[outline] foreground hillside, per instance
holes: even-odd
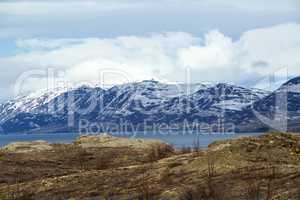
[[[120,200],[131,199],[193,200],[206,199],[218,200],[235,199],[255,200],[288,199],[300,200],[300,135],[277,133],[271,133],[258,137],[245,137],[232,140],[216,142],[210,145],[208,149],[202,150],[195,147],[191,153],[191,149],[175,150],[170,146],[161,142],[152,140],[135,140],[112,137],[108,135],[96,136],[85,136],[78,139],[72,144],[55,144],[51,145],[42,141],[38,141],[31,143],[17,143],[9,145],[2,149],[0,155],[0,199],[24,199],[87,199],[91,200],[112,199]]]

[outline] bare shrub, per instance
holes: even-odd
[[[296,195],[297,199],[300,199],[300,183],[297,183],[296,190]]]
[[[207,199],[215,200],[219,200],[224,199],[219,195],[223,193],[222,192],[217,184],[213,180],[216,174],[215,161],[215,153],[209,150],[207,152],[207,176],[206,183],[205,185],[201,184],[197,186],[189,187],[185,187],[184,191],[180,197],[180,200],[209,200]],[[194,148],[194,151],[199,152],[200,150],[199,144],[198,146],[196,141]]]
[[[146,170],[142,173],[141,178],[139,182],[139,185],[137,189],[138,195],[137,199],[140,200],[151,200],[155,199],[154,197],[154,193],[152,187],[151,187],[149,178]]]
[[[76,155],[79,167],[82,170],[87,170],[88,168],[88,166],[87,161],[89,160],[88,156],[90,155],[86,150],[80,147],[79,147],[76,152]]]
[[[95,160],[96,164],[96,169],[99,170],[103,170],[109,168],[109,164],[111,160],[111,156],[108,154],[104,152],[105,153],[101,153],[99,156],[98,154]]]
[[[4,158],[5,154],[1,149],[0,152],[0,161]]]
[[[141,200],[153,200],[152,196],[154,195],[151,192],[151,187],[150,189],[149,185],[146,184],[142,184],[138,189],[138,198],[136,199]]]
[[[209,196],[213,196],[214,194],[214,189],[212,183],[213,185],[213,178],[215,174],[215,159],[214,155],[212,151],[208,151],[207,156],[207,166],[208,170],[207,179],[208,177],[207,182]]]
[[[103,182],[99,181],[96,182],[98,190],[102,193],[103,193],[103,199],[106,200],[112,200],[116,198],[113,198],[116,194],[115,190],[115,186],[114,169],[112,168],[108,170],[109,175],[108,176],[108,180],[107,184],[103,184]]]
[[[251,172],[252,177],[249,177],[247,182],[246,191],[246,196],[248,200],[261,200],[259,199],[271,200],[274,192],[274,188],[273,183],[276,178],[276,171],[274,166],[268,165],[268,167],[267,168],[260,171],[255,171]]]
[[[171,185],[172,185],[172,173],[170,172],[170,168],[168,167],[162,172],[161,177],[160,179],[163,186],[167,187]]]
[[[210,199],[217,200],[221,200],[224,198],[221,196],[222,192],[222,188],[221,188],[216,184],[218,183],[214,183],[214,178],[216,175],[216,170],[215,165],[216,159],[215,152],[208,150],[207,155],[207,185],[208,191],[207,195]]]
[[[19,197],[15,200],[33,200],[34,198],[34,196],[33,192],[29,192],[27,191],[21,194],[19,194]]]
[[[114,192],[111,190],[107,191],[105,191],[104,194],[104,200],[112,200],[114,195]]]
[[[193,151],[195,152],[199,152],[201,150],[200,143],[200,139],[198,134],[197,133],[197,137],[193,142]]]
[[[166,157],[172,153],[174,151],[172,147],[163,145],[152,145],[149,151],[148,157],[148,161],[150,162],[154,162],[158,160]]]
[[[204,188],[200,186],[196,187],[185,187],[183,193],[180,195],[179,199],[182,200],[206,200],[210,198],[207,196]]]
[[[25,169],[24,169],[20,167],[15,167],[13,171],[15,176],[14,177],[14,183],[17,184],[23,182],[25,178],[24,178],[26,174],[26,173]]]
[[[25,180],[24,176],[25,178],[26,173],[24,169],[20,167],[15,167],[13,170],[14,175],[13,179],[13,183],[15,186],[14,188],[8,189],[7,194],[3,197],[1,197],[1,198],[9,200],[20,200],[23,195],[22,194],[21,188],[19,184],[23,182]]]
[[[267,189],[266,200],[271,200],[273,193],[273,185],[272,185],[275,178],[276,178],[276,173],[274,165],[273,167],[269,167],[268,171],[267,174],[268,172],[267,185]]]
[[[256,179],[253,179],[247,182],[246,191],[246,198],[249,200],[260,200],[261,184],[258,179],[254,178]]]
[[[180,152],[183,154],[187,154],[192,152],[192,148],[190,147],[184,147],[180,149]]]

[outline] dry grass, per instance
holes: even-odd
[[[300,160],[298,152],[300,145],[300,137],[294,136],[277,134],[253,138],[249,138],[220,142],[211,145],[209,149],[196,151],[184,150],[174,153],[173,149],[164,145],[152,146],[146,149],[140,149],[128,147],[112,147],[82,148],[76,144],[66,145],[54,145],[53,151],[21,154],[1,153],[0,166],[2,170],[0,174],[0,199],[40,199],[45,200],[72,199],[79,199],[96,200],[100,199],[121,200],[137,199],[148,200],[152,199],[165,200],[171,199],[180,200],[263,200],[284,199],[298,200],[300,195]]]

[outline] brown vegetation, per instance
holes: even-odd
[[[256,137],[248,137],[232,140],[215,142],[205,150],[198,148],[180,150],[174,151],[171,146],[155,141],[147,142],[138,140],[134,141],[122,139],[105,137],[106,144],[102,143],[102,138],[93,137],[90,144],[88,136],[71,144],[56,144],[47,149],[40,146],[33,151],[19,152],[0,150],[0,199],[7,200],[45,199],[54,200],[58,199],[117,200],[133,199],[150,200],[228,200],[284,200],[288,199],[298,200],[300,195],[300,136],[288,134],[274,133]]]

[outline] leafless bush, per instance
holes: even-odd
[[[181,200],[206,200],[210,197],[207,196],[204,188],[200,186],[196,187],[185,187],[183,192],[179,198]]]
[[[200,143],[200,139],[198,134],[197,133],[197,138],[194,140],[193,145],[193,151],[195,152],[199,152],[201,150]]]
[[[208,192],[207,196],[211,199],[216,200],[221,200],[224,198],[221,196],[222,192],[222,188],[221,188],[216,184],[218,183],[214,183],[214,178],[216,175],[215,161],[216,162],[215,152],[208,150],[207,155],[207,169],[208,173],[207,174],[207,184]]]
[[[219,200],[224,199],[219,195],[223,192],[218,190],[218,185],[213,180],[216,174],[215,163],[215,157],[214,152],[208,150],[207,155],[207,176],[206,185],[200,184],[198,186],[188,187],[185,188],[183,193],[180,197],[180,200],[209,200],[207,199],[215,200]],[[194,146],[194,151],[198,152],[200,149],[198,145]],[[194,143],[197,144],[197,143],[198,142]]]
[[[246,198],[249,200],[260,200],[261,184],[259,180],[255,178],[256,179],[253,179],[247,182],[246,191]]]
[[[108,190],[110,191],[105,191],[104,194],[104,200],[112,200],[114,195],[114,194],[113,190]]]
[[[207,183],[209,194],[209,196],[215,195],[212,193],[214,193],[214,189],[212,184],[214,175],[215,175],[215,160],[213,152],[209,151],[208,150],[207,159],[207,165],[208,171],[207,178],[208,176]]]
[[[20,187],[17,185],[16,187],[12,188],[6,192],[8,193],[4,195],[0,195],[0,199],[3,200],[33,200],[34,198],[34,192],[30,191],[21,191]]]
[[[267,174],[268,172],[267,185],[267,191],[266,200],[271,200],[273,193],[273,185],[272,185],[276,175],[275,167],[269,167],[268,171]]]
[[[5,154],[1,149],[0,151],[0,160],[2,160],[4,158]]]
[[[111,161],[111,156],[108,154],[104,152],[105,153],[101,153],[99,156],[98,154],[95,160],[96,164],[96,169],[99,170],[103,170],[108,168],[109,167],[110,159]]]
[[[13,171],[15,176],[14,177],[14,183],[16,184],[20,183],[24,181],[24,176],[25,178],[26,173],[25,169],[21,167],[16,167]],[[21,164],[20,166],[22,166]]]
[[[171,184],[172,186],[172,173],[170,172],[170,168],[167,167],[162,173],[161,175],[161,179],[160,177],[162,185],[164,185],[166,187],[170,186]]]
[[[13,178],[13,183],[15,186],[14,188],[8,189],[7,193],[4,197],[0,196],[2,198],[0,199],[15,200],[19,200],[23,199],[21,197],[23,196],[20,185],[19,184],[23,182],[25,180],[24,176],[25,178],[26,173],[24,169],[20,167],[15,167],[13,170],[14,177]],[[28,198],[26,197],[26,199],[30,199]]]
[[[19,194],[19,197],[15,200],[33,200],[34,199],[34,195],[33,192],[30,192],[26,191],[25,193]]]
[[[139,183],[139,186],[137,190],[138,194],[138,198],[136,199],[141,200],[153,200],[154,198],[154,192],[152,190],[149,180],[148,180],[146,172],[144,172],[141,177],[141,179]]]
[[[172,152],[173,152],[173,148],[169,146],[159,145],[155,145],[151,146],[151,147],[149,151],[148,158],[149,162],[154,162],[158,160],[166,157]]]
[[[296,191],[296,195],[297,199],[300,199],[300,183],[295,184],[297,185]]]
[[[154,166],[152,165],[154,164],[150,163],[142,169],[139,172],[140,175],[136,178],[138,178],[134,185],[134,187],[135,187],[138,195],[131,199],[146,200],[150,200],[157,199],[153,197],[158,194],[158,191],[155,190],[155,184],[152,185],[151,183],[154,183],[152,179],[151,172],[152,171]]]
[[[180,152],[183,154],[191,153],[192,151],[191,147],[184,147],[180,149]]]
[[[274,192],[274,188],[273,183],[276,178],[276,171],[274,166],[268,165],[266,169],[258,170],[260,171],[255,170],[251,172],[250,170],[251,177],[247,177],[248,181],[247,180],[246,192],[246,196],[248,200],[261,200],[259,199],[271,200]]]
[[[79,167],[82,170],[86,170],[88,167],[87,161],[89,160],[88,156],[90,155],[86,150],[80,147],[80,148],[77,149],[76,154],[77,159]]]

